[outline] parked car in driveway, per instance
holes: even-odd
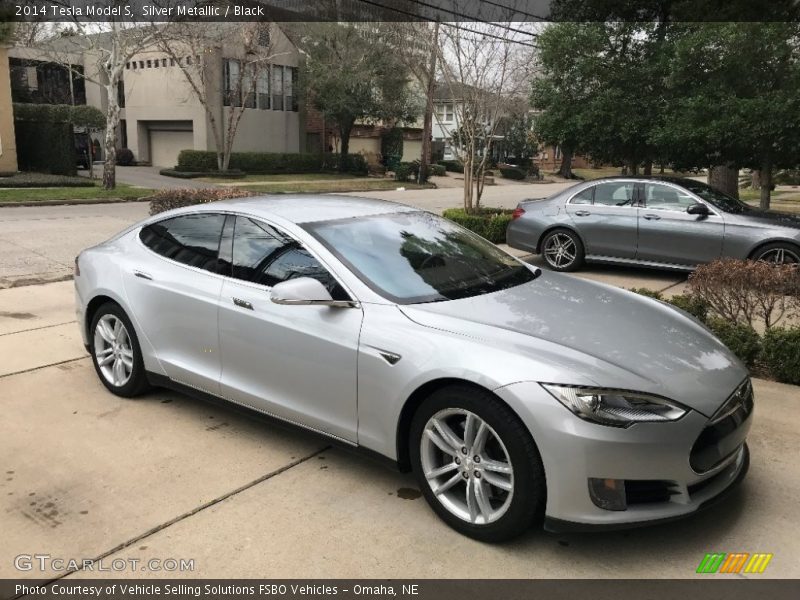
[[[519,204],[507,229],[507,242],[511,247],[543,255],[548,266],[555,271],[575,271],[586,262],[595,262],[686,270],[722,257],[747,258],[780,263],[800,263],[800,216],[756,209],[705,184],[691,179],[658,177],[614,177],[580,183],[547,199],[526,201]]]
[[[507,254],[489,242],[445,219],[401,204],[346,197],[284,196],[218,202],[177,209],[148,218],[76,257],[75,287],[80,331],[101,383],[114,394],[129,398],[159,385],[207,398],[226,400],[389,459],[403,470],[413,470],[432,509],[454,529],[481,540],[498,541],[518,535],[543,517],[548,530],[627,526],[686,516],[720,497],[742,479],[750,463],[745,439],[752,421],[753,394],[746,369],[726,347],[691,317],[665,304],[623,290],[538,269]]]

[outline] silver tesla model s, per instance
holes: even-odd
[[[507,230],[507,241],[510,246],[543,255],[548,266],[555,271],[575,271],[586,262],[614,263],[691,271],[697,265],[723,257],[748,258],[780,263],[800,263],[800,216],[756,209],[700,182],[691,179],[659,177],[643,178],[614,177],[580,183],[549,198],[520,203]]]
[[[150,218],[76,257],[77,320],[101,381],[112,393],[129,398],[157,385],[223,399],[388,458],[402,469],[413,470],[430,505],[452,528],[483,541],[510,539],[543,518],[547,529],[630,526],[688,515],[717,499],[742,479],[750,462],[745,438],[752,422],[753,394],[746,370],[730,351],[693,318],[666,304],[618,289],[535,268],[500,251],[496,246],[445,219],[404,205],[368,199],[298,196],[228,201],[177,209]]]

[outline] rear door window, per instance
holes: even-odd
[[[594,186],[594,205],[619,206],[631,206],[634,200],[635,182],[605,182]]]
[[[213,213],[201,213],[170,218],[145,226],[140,232],[140,239],[149,248],[157,254],[183,264],[213,272],[218,272],[218,254],[222,230],[226,215]]]

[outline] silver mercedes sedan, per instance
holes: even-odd
[[[780,263],[800,263],[800,215],[758,210],[703,183],[690,179],[661,177],[639,178],[614,177],[580,183],[549,198],[520,203],[507,230],[507,242],[511,247],[541,254],[550,268],[557,271],[576,271],[586,262],[597,262],[681,270],[691,270],[698,265],[724,257],[762,260]]]
[[[77,256],[75,283],[79,327],[101,383],[113,393],[128,398],[160,385],[205,398],[223,399],[386,458],[403,470],[413,470],[432,509],[458,532],[485,541],[509,540],[537,521],[551,530],[630,526],[686,516],[716,500],[744,477],[750,460],[745,439],[752,421],[753,393],[746,369],[726,347],[693,318],[664,303],[608,286],[541,270],[511,257],[487,241],[438,216],[396,203],[345,197],[285,196],[219,202],[183,208],[153,216]]]

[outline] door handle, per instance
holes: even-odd
[[[138,270],[134,270],[133,272],[136,277],[150,281],[154,278],[149,274]]]
[[[583,217],[584,216],[589,216],[591,213],[589,211],[583,210],[579,210],[574,213],[577,216]]]
[[[247,301],[239,299],[234,297],[232,300],[235,305],[249,310],[253,310],[253,307],[251,303]]]
[[[661,217],[657,215],[651,214],[647,214],[643,216],[644,219],[649,220],[660,220]]]

